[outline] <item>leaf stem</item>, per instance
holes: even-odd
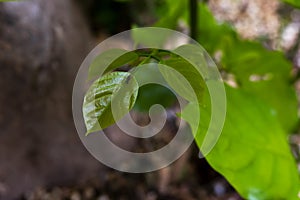
[[[148,57],[144,60],[143,60],[141,64],[143,64],[151,58],[157,61],[157,62],[161,62],[161,59],[155,55],[157,53],[155,52],[150,53],[152,54],[146,53],[137,52],[139,53],[137,54],[141,57]]]

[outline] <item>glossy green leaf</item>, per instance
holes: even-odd
[[[262,101],[254,97],[250,94],[237,89],[233,89],[227,86],[226,88],[227,98],[227,114],[226,119],[222,133],[218,141],[206,158],[211,166],[225,177],[236,189],[244,198],[252,200],[277,199],[290,199],[288,200],[299,199],[298,194],[300,187],[298,172],[288,144],[286,135],[279,122],[276,116],[276,112]],[[205,107],[201,105],[201,116],[200,125],[197,133],[196,139],[198,146],[202,146],[203,139],[207,131],[211,113],[209,103],[209,99],[205,98]],[[182,117],[191,124],[193,131],[197,130],[198,127],[193,120],[193,116],[198,115],[194,112],[193,103],[182,112]]]
[[[86,94],[84,100],[83,107],[83,111],[84,119],[86,126],[87,130],[87,134],[104,129],[113,124],[118,120],[128,113],[133,106],[136,100],[138,92],[138,86],[134,78],[127,72],[112,72],[100,78],[94,82]]]
[[[106,51],[97,56],[93,61],[89,67],[88,80],[98,77],[109,71],[113,70],[131,62],[137,59],[138,57],[137,53],[127,51],[123,49],[110,49]]]

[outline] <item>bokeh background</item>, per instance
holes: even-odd
[[[0,195],[0,199],[24,199],[28,200],[51,199],[89,200],[132,199],[156,200],[161,199],[204,199],[217,200],[226,199],[235,200],[242,199],[224,178],[212,169],[205,160],[198,158],[199,150],[193,144],[182,158],[170,166],[159,171],[146,174],[128,174],[115,171],[104,166],[92,157],[81,143],[74,126],[72,117],[71,100],[73,83],[80,64],[93,47],[111,35],[130,29],[135,26],[151,26],[168,13],[164,0],[50,0],[29,0],[17,2],[0,2]],[[210,0],[205,2],[219,23],[226,23],[234,29],[242,39],[257,41],[267,49],[282,51],[294,67],[291,73],[295,78],[294,86],[300,92],[300,85],[297,80],[300,64],[300,10],[290,5],[277,0]],[[294,150],[296,160],[300,141],[297,134],[291,138],[291,146]],[[176,29],[188,34],[190,30],[185,22],[179,21]],[[146,143],[139,144],[139,149],[150,145]],[[141,116],[136,116],[139,121],[148,121]],[[212,55],[218,64],[219,54]],[[110,132],[119,132],[112,127]],[[116,138],[122,144],[122,138]],[[297,127],[293,133],[299,132]],[[172,131],[172,127],[165,131]]]

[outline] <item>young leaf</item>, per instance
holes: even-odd
[[[152,106],[156,104],[162,105],[165,109],[173,105],[176,101],[176,96],[167,88],[163,86],[156,84],[148,84],[139,88],[139,92],[137,100],[135,106],[134,104],[134,109],[135,109],[141,112],[148,112],[151,107]]]
[[[222,133],[218,141],[206,158],[212,167],[223,175],[236,189],[244,198],[252,200],[271,199],[299,199],[298,194],[300,187],[298,172],[293,158],[284,132],[273,110],[266,105],[263,101],[251,95],[240,90],[231,88],[226,86],[227,104],[227,114],[226,119]],[[193,104],[189,105],[188,109],[184,110],[181,116],[190,123],[193,131],[198,130],[196,137],[196,141],[201,150],[203,143],[203,139],[207,131],[211,113],[209,103],[208,94],[206,93],[205,103],[206,107],[201,107],[201,116],[199,130],[192,117],[199,114],[194,112]]]
[[[167,87],[169,86],[165,84],[164,78],[160,74],[157,63],[148,63],[148,64],[140,66],[132,71],[133,75],[140,86],[138,96],[134,108],[135,109],[141,112],[148,112],[151,107],[156,104],[162,105],[165,109],[171,106],[177,101],[175,94]]]
[[[191,102],[192,101],[197,101],[196,92],[192,88],[190,84],[184,76],[183,76],[174,69],[169,67],[167,67],[164,65],[158,65],[159,70],[162,75],[171,88],[180,96],[185,99]]]
[[[136,100],[138,92],[138,86],[134,78],[129,73],[125,72],[112,72],[100,78],[94,82],[86,94],[83,105],[83,111],[84,119],[87,129],[87,134],[101,130],[115,123],[116,121],[121,119],[124,115],[128,113],[133,106]],[[112,102],[114,107],[115,105],[117,108],[113,110],[112,108]]]
[[[190,63],[199,71],[202,78],[202,79],[207,80],[221,80],[221,76],[217,67],[210,57],[209,57],[207,52],[200,45],[190,44],[186,44],[188,45],[183,45],[174,50],[173,52],[179,55],[184,58]]]
[[[182,57],[179,57],[175,58],[171,58],[162,62],[162,64],[163,64],[177,71],[184,79],[188,81],[196,96],[198,101],[201,102],[202,96],[202,91],[204,90],[205,84],[205,83],[198,69],[186,60],[181,58]],[[179,77],[174,74],[176,73],[170,73],[170,71],[165,71],[161,65],[159,68],[161,72],[165,79],[172,88],[180,95],[190,101],[196,99],[191,95],[187,95],[180,85],[183,82],[176,82],[176,80],[179,80]]]

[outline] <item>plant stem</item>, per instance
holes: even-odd
[[[197,40],[198,38],[198,1],[196,0],[190,0],[190,6],[189,4],[190,8],[190,37],[193,39]]]
[[[146,57],[145,61],[144,59],[142,63],[143,63],[143,64],[151,58],[157,61],[158,62],[162,61],[161,60],[160,58],[154,55],[149,54],[145,53],[139,53],[137,54],[141,57]]]

